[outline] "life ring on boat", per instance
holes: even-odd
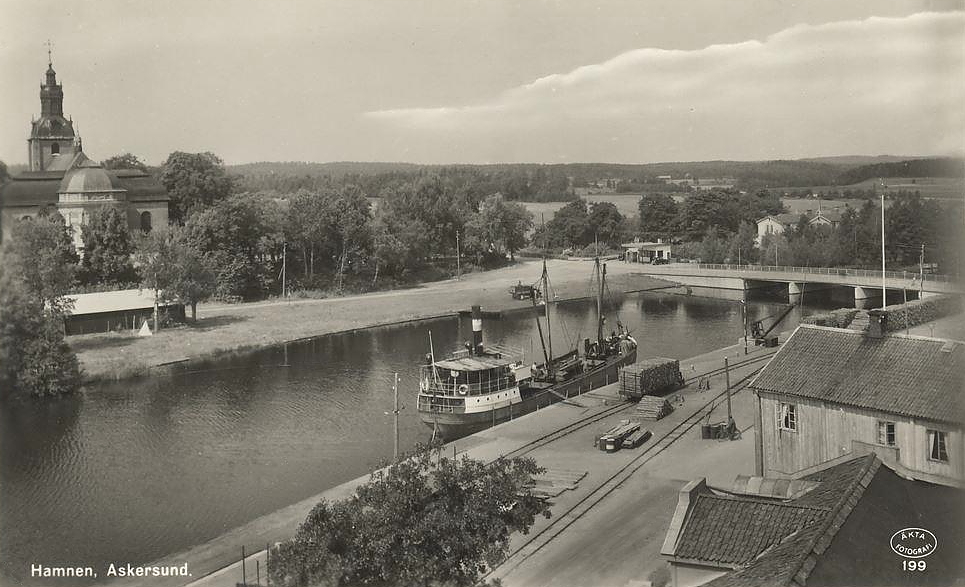
[[[457,389],[459,394],[462,395],[467,395],[467,394],[469,390],[469,386],[466,384],[461,384]]]
[[[428,381],[424,379],[420,379],[420,390],[424,392],[428,391]]]

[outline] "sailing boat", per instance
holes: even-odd
[[[540,319],[540,304],[533,300],[544,360],[542,364],[523,365],[522,352],[499,345],[483,345],[482,313],[479,306],[472,306],[473,341],[464,349],[437,360],[431,348],[421,369],[420,388],[417,405],[421,420],[434,430],[434,434],[449,439],[461,437],[617,381],[620,368],[636,361],[637,343],[622,327],[608,336],[604,336],[602,298],[605,287],[606,268],[596,259],[594,270],[598,278],[596,340],[583,339],[582,349],[576,348],[556,357],[553,353],[549,306],[551,302],[545,260],[539,284],[542,293],[543,317],[546,323],[546,339]]]

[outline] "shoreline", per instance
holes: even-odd
[[[529,300],[516,300],[509,297],[508,288],[518,282],[532,283],[541,269],[539,261],[525,260],[509,267],[466,275],[461,278],[428,283],[406,289],[377,292],[337,298],[265,301],[234,305],[200,305],[198,323],[164,330],[151,337],[138,337],[133,332],[81,335],[67,341],[77,354],[82,367],[85,386],[106,382],[165,375],[190,366],[213,361],[230,354],[251,352],[274,346],[371,328],[393,326],[419,321],[450,317],[476,303],[491,311],[524,311],[532,307]],[[559,302],[588,298],[586,289],[592,264],[584,261],[547,260],[552,285]],[[609,286],[614,293],[627,293],[676,287],[670,282],[641,274],[642,265],[617,262],[608,264]]]
[[[232,587],[239,581],[241,573],[240,553],[242,545],[248,546],[246,561],[250,574],[258,560],[264,569],[264,548],[266,544],[289,538],[315,505],[322,500],[334,500],[348,498],[358,486],[370,478],[371,472],[322,490],[316,494],[253,519],[207,541],[147,563],[148,566],[190,563],[192,577],[148,582],[131,578],[110,580],[96,583],[116,587],[173,587],[183,585],[202,587]],[[611,410],[622,400],[617,394],[618,383],[613,383],[574,398],[582,407],[573,407],[562,402],[471,435],[446,443],[442,451],[447,454],[467,455],[487,462],[505,455],[512,454],[532,444],[544,435],[551,435],[581,419]],[[705,396],[694,388],[697,375],[719,368],[723,356],[742,356],[742,345],[734,344],[692,357],[681,359],[681,371],[691,380],[685,388],[676,392],[693,398],[662,423],[647,423],[652,427],[664,426],[684,417],[697,407],[697,399]],[[635,404],[623,403],[624,408],[587,427],[577,434],[540,445],[532,455],[539,461],[558,444],[567,445],[572,442],[585,443],[592,430],[605,428],[604,422],[626,417]],[[599,459],[594,448],[584,466],[590,468],[591,477],[609,469],[615,459]],[[711,378],[717,391],[722,389],[724,374],[716,373]],[[750,354],[759,356],[773,354],[760,347],[756,347]],[[580,495],[560,497],[561,504]],[[633,456],[638,452],[626,451],[620,458]],[[737,375],[742,368],[736,367],[732,374]],[[514,540],[526,538],[517,536]]]

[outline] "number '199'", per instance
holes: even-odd
[[[906,571],[926,571],[926,562],[923,560],[902,560],[903,568]]]

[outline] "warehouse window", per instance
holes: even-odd
[[[878,421],[878,443],[887,446],[894,446],[896,442],[895,437],[895,423],[888,421]]]
[[[943,462],[948,462],[948,457],[946,445],[946,432],[935,430],[927,430],[929,450],[929,459],[931,460]]]
[[[780,403],[779,410],[779,420],[778,424],[780,429],[784,430],[797,431],[796,420],[796,407],[794,404]]]

